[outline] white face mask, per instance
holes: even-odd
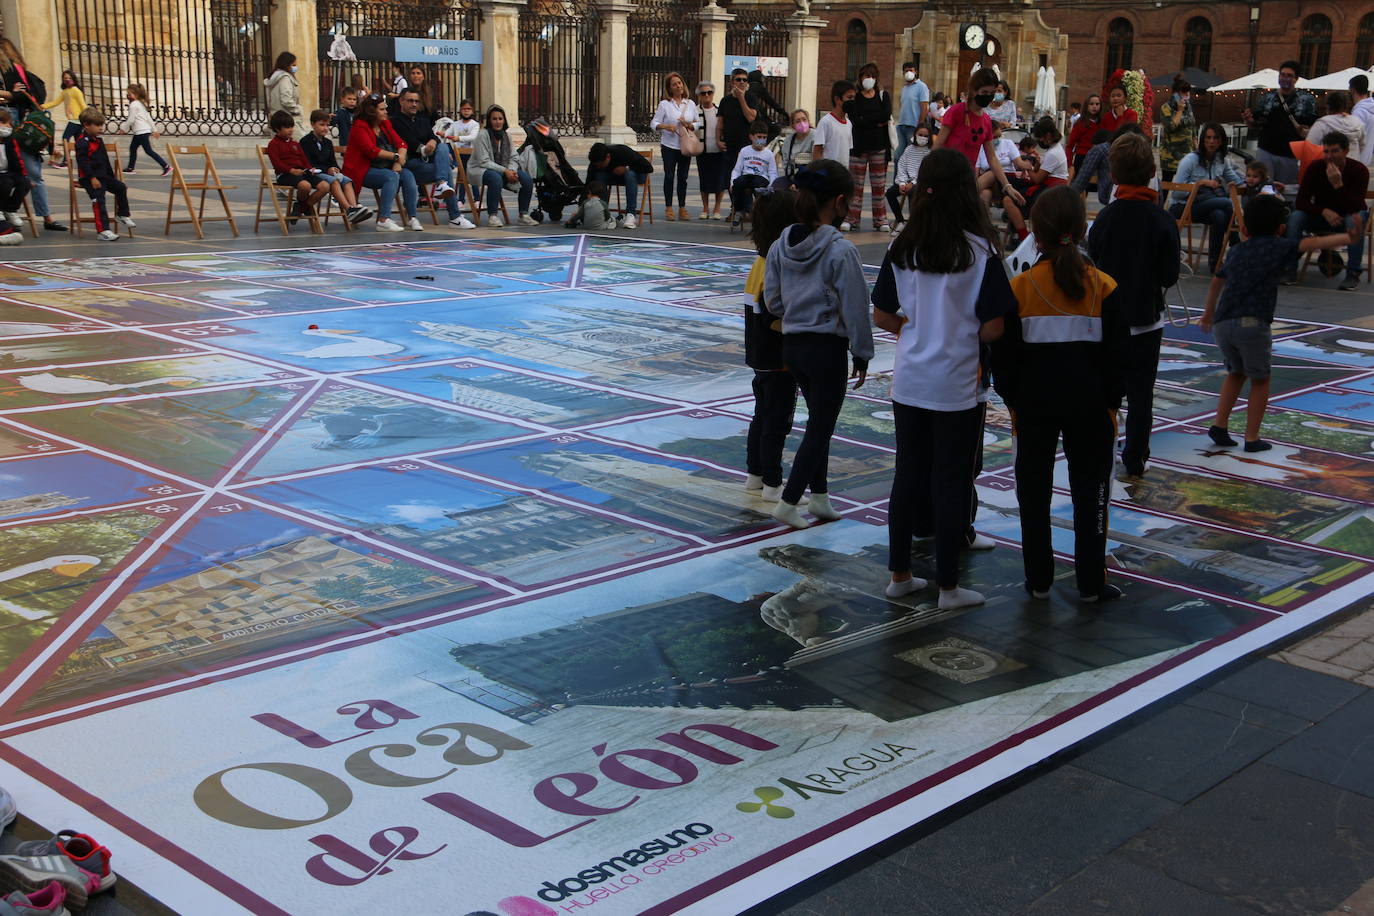
[[[871,77],[863,79],[861,84],[863,89],[867,91],[874,88],[876,84],[876,80]]]
[[[290,71],[293,75],[297,72],[298,68],[295,64],[290,67]]]
[[[929,144],[930,138],[926,136],[917,136],[914,138],[917,146],[925,147]]]
[[[9,138],[13,132],[13,127],[10,125],[0,125],[0,139]]]
[[[767,138],[756,138],[751,140],[753,148],[761,150],[767,146]]]
[[[905,81],[909,83],[916,81],[916,73],[913,71],[905,71],[904,76]]]

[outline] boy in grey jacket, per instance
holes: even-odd
[[[605,185],[598,181],[592,181],[586,184],[585,196],[572,218],[564,223],[565,228],[581,228],[589,230],[608,230],[617,228],[616,220],[610,216],[609,204],[602,198],[606,193]]]

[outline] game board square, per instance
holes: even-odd
[[[249,280],[204,280],[159,286],[148,286],[145,290],[186,298],[206,305],[232,309],[251,314],[275,314],[350,307],[357,304],[350,300],[334,297],[317,295],[308,291],[264,285],[273,281],[273,277],[264,277],[262,283]]]
[[[296,373],[222,354],[206,354],[173,358],[100,364],[73,369],[35,373],[19,371],[0,372],[0,411],[15,408],[64,404],[156,393],[167,395],[202,388],[253,381],[297,378]]]
[[[46,453],[71,448],[72,446],[61,445],[5,426],[0,426],[0,459]]]
[[[308,249],[237,253],[236,258],[269,266],[277,270],[299,275],[366,270],[375,266],[367,260],[355,258],[352,247],[343,247],[328,249]]]
[[[382,285],[366,278],[339,273],[308,276],[294,275],[273,277],[273,284],[327,295],[354,302],[373,305],[386,305],[395,303],[429,301],[451,298],[452,294],[427,287],[421,283],[402,283],[392,282]]]
[[[59,366],[143,357],[169,356],[176,354],[197,352],[194,348],[161,339],[132,332],[110,332],[79,333],[62,336],[0,341],[0,369]]]
[[[57,282],[30,288],[44,289],[79,288],[98,284],[120,286],[173,282],[199,278],[195,272],[169,268],[156,263],[142,263],[135,259],[105,258],[64,258],[29,262],[26,266],[61,280]],[[96,283],[67,282],[89,280]],[[6,282],[0,275],[0,285]]]
[[[288,423],[254,459],[245,478],[261,478],[326,467],[374,461],[387,458],[450,449],[531,434],[537,430],[462,411],[433,406],[342,383],[329,383]]]
[[[40,453],[21,461],[10,461],[0,464],[0,521],[79,511],[122,504],[186,495],[188,488],[86,451],[50,455]]]
[[[524,280],[534,281],[545,284],[566,284],[569,280],[572,270],[573,258],[568,256],[482,261],[480,268],[481,273],[499,275],[512,275]]]
[[[690,262],[679,264],[657,262],[653,263],[599,256],[594,257],[588,256],[583,262],[579,282],[580,287],[598,286],[656,280],[663,282],[677,280],[681,283],[685,278],[701,278],[705,286],[692,289],[729,287],[728,278],[718,278],[690,266]],[[733,292],[740,288],[735,284]]]
[[[418,271],[414,269],[378,269],[376,265],[367,265],[358,273],[368,281],[389,286],[419,287],[431,291],[442,291],[447,296],[471,296],[537,290],[546,288],[539,284],[497,274],[482,274],[436,267]]]
[[[1365,423],[1374,422],[1374,389],[1367,387],[1352,391],[1330,388],[1316,390],[1281,399],[1276,394],[1271,397],[1286,409],[1325,415]]]
[[[257,259],[251,251],[220,254],[198,254],[192,253],[131,258],[126,260],[136,263],[181,271],[189,271],[202,277],[247,278],[299,272],[298,268],[290,264],[279,264]]]
[[[63,289],[89,288],[95,285],[65,274],[60,270],[60,262],[46,261],[28,262],[28,267],[11,264],[0,264],[0,293],[8,295],[14,292]],[[59,265],[54,272],[48,272],[48,265]]]
[[[81,318],[27,305],[0,302],[0,339],[58,333],[68,333],[101,329],[106,326],[97,321],[85,321]],[[11,298],[22,298],[22,296],[11,294]]]
[[[97,288],[75,291],[24,293],[10,294],[11,299],[39,306],[48,306],[118,325],[130,326],[188,321],[206,318],[226,318],[231,313],[189,300],[173,297],[180,294],[177,284],[142,288]]]
[[[1271,406],[1264,416],[1262,429],[1265,438],[1286,443],[1337,452],[1367,458],[1374,458],[1374,424],[1362,423],[1354,419],[1318,416],[1287,409],[1280,404]],[[1232,428],[1243,429],[1246,422],[1246,409],[1240,409],[1232,414]]]
[[[1367,330],[1340,328],[1274,342],[1274,357],[1302,357],[1320,362],[1374,369],[1374,335]]]
[[[540,586],[663,556],[689,546],[684,540],[619,519],[546,499],[539,495],[480,483],[429,467],[402,462],[396,465],[367,467],[252,488],[243,491],[257,498],[314,514],[404,548],[524,587]]]

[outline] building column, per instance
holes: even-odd
[[[481,34],[483,53],[481,68],[481,90],[489,105],[500,105],[506,113],[507,123],[514,135],[522,136],[518,106],[519,84],[519,16],[526,5],[525,0],[479,0],[478,5],[482,15]]]
[[[596,7],[602,20],[602,28],[598,52],[600,109],[601,123],[596,132],[597,137],[604,142],[634,145],[637,139],[635,131],[628,126],[629,45],[628,40],[628,17],[636,6],[633,0],[596,0]]]
[[[736,16],[715,5],[713,0],[711,4],[704,7],[696,14],[701,24],[701,42],[702,54],[700,79],[708,80],[717,86],[716,100],[719,102],[729,90],[728,75],[725,68],[726,48],[726,36],[728,24],[736,19]],[[695,85],[687,87],[690,93],[695,89]]]
[[[271,51],[274,58],[284,50],[296,56],[298,91],[304,124],[298,124],[298,132],[309,132],[308,116],[312,110],[321,107],[319,98],[320,66],[318,47],[318,35],[315,0],[276,0],[270,11]]]
[[[0,0],[0,17],[6,25],[6,36],[15,44],[30,70],[45,82],[51,95],[60,89],[60,74],[63,67],[58,28],[58,15],[55,0]]]
[[[823,105],[818,101],[819,81],[819,44],[820,32],[829,25],[829,21],[797,12],[783,20],[789,32],[788,59],[788,75],[785,105],[789,111],[803,108],[814,112],[818,105],[821,110],[830,110],[828,94]]]

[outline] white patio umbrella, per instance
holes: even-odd
[[[1254,73],[1246,75],[1212,87],[1205,91],[1214,92],[1240,91],[1253,90],[1274,89],[1278,88],[1278,71],[1272,68],[1265,68]]]
[[[1301,79],[1296,83],[1299,88],[1316,91],[1348,90],[1349,80],[1356,75],[1372,76],[1371,72],[1357,67],[1350,67],[1340,71],[1311,79]]]
[[[1044,115],[1053,117],[1057,112],[1057,83],[1055,69],[1051,66],[1042,70],[1037,86],[1037,95],[1036,108]]]

